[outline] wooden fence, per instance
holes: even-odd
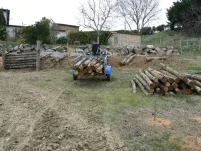
[[[37,47],[36,51],[28,52],[24,52],[16,54],[8,53],[6,55],[5,51],[4,47],[2,53],[3,68],[6,69],[15,69],[32,68],[36,68],[36,70],[39,70],[40,68],[40,41],[37,41]]]

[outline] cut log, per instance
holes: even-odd
[[[101,64],[101,65],[97,67],[96,72],[98,72],[102,71],[103,67],[103,64]]]
[[[164,93],[164,91],[159,88],[155,88],[157,89],[155,91],[157,95],[163,95]]]
[[[158,83],[158,78],[154,77],[148,70],[145,70],[145,74],[155,83]]]
[[[128,60],[128,58],[129,58],[134,54],[132,53],[128,55],[120,62],[120,65],[124,65],[126,60]]]
[[[159,88],[166,92],[168,91],[168,87],[165,86],[159,83],[158,86]]]
[[[157,84],[152,82],[146,74],[145,75],[141,69],[140,68],[139,73],[143,78],[152,90],[153,89],[157,86]]]
[[[76,69],[74,72],[74,76],[75,74],[76,76],[80,74],[79,73]]]
[[[160,75],[158,71],[157,73],[157,71],[150,68],[146,69],[154,76],[158,78],[158,79],[164,83],[166,83],[168,79],[161,74]]]
[[[137,55],[133,55],[131,56],[126,60],[124,64],[128,65],[136,56]]]
[[[200,82],[196,80],[195,81],[197,86],[201,87],[201,82]]]
[[[190,95],[192,92],[192,90],[190,89],[183,89],[182,92],[187,95]]]
[[[182,94],[182,92],[179,88],[175,88],[174,91],[176,94]]]
[[[192,74],[188,74],[182,73],[181,75],[185,76],[190,79],[201,81],[201,75]]]
[[[146,89],[147,90],[151,93],[155,92],[154,91],[154,88],[152,88],[148,85],[144,79],[137,75],[135,75],[135,77],[139,82],[140,80],[140,82]]]
[[[200,95],[201,95],[201,88],[200,87],[196,85],[195,88],[196,92]]]
[[[74,66],[77,68],[86,60],[86,58],[82,58],[81,60],[77,62]]]
[[[84,61],[82,65],[83,65],[84,68],[86,68],[91,61],[93,59],[88,59]]]
[[[166,60],[166,57],[146,57],[146,59],[148,62],[154,60]]]
[[[178,72],[172,68],[169,67],[162,63],[160,63],[161,67],[165,70],[169,72],[178,77],[184,81],[187,81],[187,77],[186,77],[182,75]]]
[[[133,93],[134,93],[138,92],[136,90],[136,85],[134,81],[135,80],[131,80],[132,90],[133,88]]]
[[[139,87],[143,93],[146,93],[144,94],[148,96],[150,94],[148,92],[140,82],[134,77],[134,79],[133,79],[135,82]]]
[[[196,84],[196,82],[192,80],[187,79],[186,84],[192,88],[194,88]]]
[[[180,82],[180,78],[178,77],[177,77],[169,72],[164,70],[160,70],[160,72],[161,72],[169,77],[169,78],[174,79],[174,82],[179,83]],[[171,82],[170,81],[170,83],[171,83]]]
[[[178,84],[175,82],[170,85],[172,85],[174,89],[178,88]]]

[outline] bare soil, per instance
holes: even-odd
[[[47,89],[32,84],[42,78],[49,75],[44,72],[11,71],[7,72],[0,72],[0,95],[1,93],[0,102],[0,150],[5,151],[49,151],[53,150],[60,151],[69,151],[84,150],[88,151],[103,150],[127,150],[123,142],[119,137],[118,133],[102,122],[98,118],[94,118],[90,113],[98,114],[96,108],[91,108],[90,110],[84,111],[79,107],[79,103],[73,99],[76,95],[72,89],[61,89],[59,92],[51,89]]]
[[[170,125],[170,121],[167,119],[157,118],[153,119],[155,118],[150,118],[147,120],[147,124],[151,126],[166,126]]]

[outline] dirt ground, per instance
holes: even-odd
[[[14,70],[4,71],[0,70],[0,151],[96,151],[122,151],[126,150],[141,151],[158,151],[160,150],[169,151],[170,148],[177,151],[177,147],[169,145],[168,139],[153,139],[153,137],[159,138],[167,133],[176,136],[192,136],[196,134],[201,137],[201,127],[200,123],[191,121],[191,117],[200,117],[201,113],[200,109],[201,105],[201,101],[200,96],[195,95],[189,96],[163,97],[147,97],[139,91],[137,95],[132,94],[129,81],[139,68],[144,68],[148,66],[154,67],[158,67],[159,62],[156,61],[148,63],[144,62],[144,58],[136,58],[128,67],[120,67],[119,64],[121,57],[109,58],[109,62],[113,67],[112,82],[105,81],[104,78],[91,78],[85,79],[79,78],[78,81],[73,81],[69,65],[65,66],[61,69],[50,69],[37,72],[33,70]],[[185,70],[190,67],[199,65],[198,61],[170,58],[163,63],[167,63],[179,70]],[[147,124],[147,120],[153,117],[153,100],[157,98],[157,117],[161,119],[167,119],[170,123],[168,126],[160,127],[151,126]],[[156,142],[163,145],[161,146],[153,145]]]

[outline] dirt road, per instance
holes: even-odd
[[[0,151],[49,151],[53,150],[60,151],[70,151],[83,150],[87,151],[106,150],[127,150],[124,146],[124,142],[120,141],[118,134],[99,119],[93,117],[92,113],[96,113],[98,112],[95,107],[88,110],[87,112],[81,109],[78,102],[74,101],[75,93],[69,89],[62,89],[58,92],[53,89],[45,89],[42,87],[31,84],[42,76],[46,76],[44,72],[39,73],[35,72],[16,72],[11,71],[7,72],[0,72],[0,115]]]

